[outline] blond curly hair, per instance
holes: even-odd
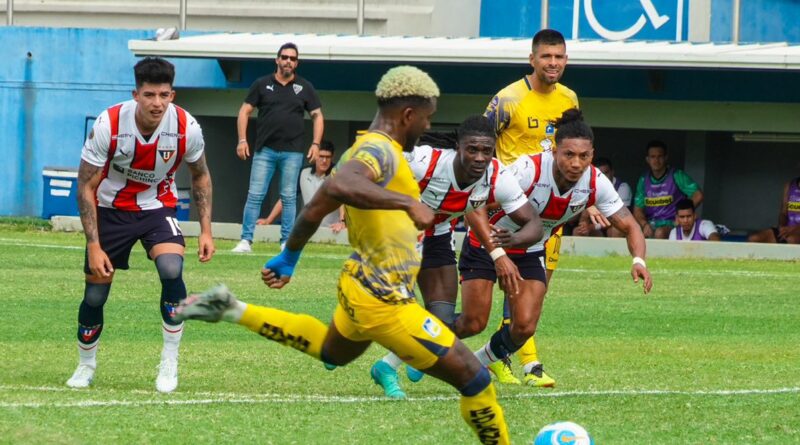
[[[418,68],[411,66],[405,65],[392,68],[385,73],[378,83],[375,92],[376,96],[381,102],[395,98],[414,96],[430,99],[435,97],[439,97],[440,93],[438,86],[428,74]]]

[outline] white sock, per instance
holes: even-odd
[[[536,361],[523,365],[523,368],[525,373],[531,373],[532,369],[537,365],[538,365],[542,364],[538,361]]]
[[[162,321],[163,348],[161,356],[162,360],[168,358],[177,359],[180,343],[183,333],[184,324],[182,323],[178,325],[168,325]]]
[[[237,300],[235,304],[224,312],[222,316],[222,320],[227,322],[234,323],[238,323],[241,319],[247,307],[246,303]]]
[[[99,343],[99,338],[96,341],[88,345],[78,342],[79,360],[79,364],[86,364],[96,369],[96,359],[97,351]]]
[[[490,348],[490,344],[488,342],[478,350],[474,352],[475,357],[476,356],[483,366],[487,366],[497,361],[498,360],[492,353]]]
[[[404,362],[397,355],[390,351],[387,355],[382,358],[382,361],[386,363],[394,369],[397,370]]]

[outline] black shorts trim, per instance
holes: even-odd
[[[131,250],[137,241],[141,243],[147,253],[157,244],[168,243],[173,243],[185,246],[185,242],[176,217],[176,209],[167,207],[151,210],[133,212],[101,207],[97,207],[97,214],[98,231],[100,246],[109,258],[114,268],[125,270],[129,268],[129,258]],[[85,251],[84,273],[91,274],[88,264],[88,251]]]
[[[446,234],[430,236],[425,236],[423,239],[421,269],[428,269],[435,268],[457,264],[455,253],[453,236],[452,231]]]
[[[496,282],[497,278],[494,262],[484,248],[480,247],[475,247],[470,244],[468,238],[465,237],[458,264],[461,280],[464,281],[474,279],[483,279]],[[538,252],[508,255],[518,268],[521,276],[526,280],[535,280],[546,284],[546,274],[543,265],[544,251]]]

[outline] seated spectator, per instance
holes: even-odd
[[[334,145],[330,142],[324,139],[320,145],[317,158],[315,164],[302,170],[300,174],[299,184],[304,205],[308,203],[327,177],[330,175],[333,165]],[[324,218],[320,225],[322,227],[328,227],[335,233],[342,231],[345,227],[344,208],[343,206],[329,214]],[[282,209],[282,202],[278,199],[267,218],[261,218],[257,220],[257,225],[266,225],[270,224],[280,216]]]
[[[644,234],[647,238],[667,239],[676,219],[676,203],[683,198],[690,198],[696,208],[702,203],[703,194],[696,182],[683,171],[669,167],[667,163],[668,158],[667,145],[660,141],[651,141],[647,146],[647,155],[645,159],[650,169],[638,180],[634,201],[634,216],[641,226]]]
[[[676,215],[675,222],[676,226],[670,231],[669,240],[686,241],[720,241],[721,237],[714,223],[708,220],[700,219],[696,218],[694,203],[689,198],[684,198],[676,203]]]
[[[748,238],[749,242],[800,244],[800,176],[786,183],[784,187],[783,198],[781,208],[779,213],[778,226],[763,230],[752,234]]]
[[[595,167],[603,173],[611,182],[626,207],[630,208],[632,200],[632,190],[628,184],[615,177],[613,166],[610,159],[605,157],[599,157],[594,162]]]

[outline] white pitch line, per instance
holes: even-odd
[[[321,403],[340,404],[386,402],[385,397],[300,395],[272,394],[249,394],[198,392],[177,392],[173,396],[200,396],[204,398],[192,399],[109,400],[84,400],[68,402],[0,402],[0,408],[58,408],[128,406],[133,407],[161,405],[197,405],[232,404]],[[546,392],[526,393],[503,396],[499,399],[518,399],[619,396],[623,397],[640,396],[667,396],[674,395],[697,396],[737,396],[791,394],[800,393],[800,386],[776,389],[702,390],[687,391],[681,390],[626,390]],[[69,392],[80,394],[82,391],[59,387],[0,385],[0,391]],[[445,396],[411,397],[407,400],[415,402],[457,401],[457,395]],[[128,391],[107,390],[112,393],[145,394],[155,394],[151,391],[138,390]],[[91,395],[98,395],[94,391]]]
[[[661,270],[655,269],[650,271],[659,276],[738,276],[747,277],[780,278],[793,277],[796,275],[792,272],[782,273],[767,272],[732,270],[705,270],[701,269],[685,270]],[[27,243],[21,240],[10,238],[0,238],[0,245],[55,249],[84,250],[84,246],[75,246],[31,243]],[[593,273],[601,274],[614,273],[626,273],[627,269],[591,269],[569,268],[559,268],[558,271],[565,273],[578,273],[582,274]],[[350,255],[346,254],[341,255],[331,254],[317,254],[309,253],[302,257],[307,258],[340,260],[344,260]],[[253,253],[236,253],[224,251],[214,253],[216,255],[229,256],[257,256],[266,257],[270,255],[269,253],[252,252]]]

